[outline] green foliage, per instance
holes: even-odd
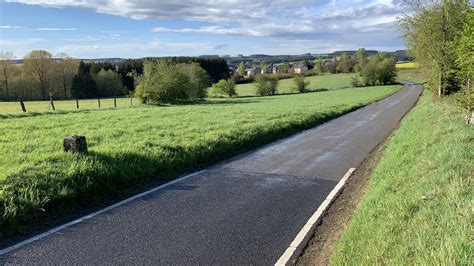
[[[127,87],[128,91],[132,91],[132,93],[135,89],[135,78],[143,74],[143,60],[141,59],[128,59],[124,61],[123,61],[119,64],[118,71],[122,78],[123,84]]]
[[[312,94],[251,98],[213,99],[204,104],[182,105],[167,107],[144,105],[128,108],[79,111],[43,112],[3,116],[0,125],[0,154],[9,154],[0,158],[0,224],[2,237],[28,223],[34,223],[49,215],[60,216],[64,211],[110,199],[140,184],[166,180],[240,153],[247,150],[319,124],[386,96],[398,90],[398,86],[391,87],[350,89],[324,92]],[[86,155],[65,154],[61,148],[61,140],[66,136],[76,134],[86,135],[90,153]],[[156,71],[155,65],[150,65],[145,71]]]
[[[256,80],[255,89],[257,95],[263,96],[270,95],[274,95],[277,93],[278,79],[277,79],[271,75],[261,75],[261,74],[256,76]]]
[[[474,143],[472,139],[472,128],[465,126],[462,121],[454,118],[459,115],[455,108],[444,101],[432,101],[432,93],[425,91],[418,103],[405,117],[389,142],[371,176],[367,191],[344,232],[337,244],[331,261],[333,265],[471,265],[473,260],[472,245],[472,205],[474,198],[472,187],[472,165],[474,154]]]
[[[116,73],[112,70],[107,70],[103,69],[93,76],[96,85],[97,91],[97,95],[100,97],[107,97],[121,95],[125,95],[127,92],[122,83],[120,75]]]
[[[235,90],[236,85],[234,81],[231,79],[227,80],[221,80],[217,83],[213,84],[210,93],[213,96],[220,96],[225,95],[229,97],[237,96],[237,94]]]
[[[299,92],[302,93],[307,92],[307,86],[311,83],[308,81],[306,81],[304,77],[300,75],[296,75],[293,80],[295,85],[294,90]]]
[[[469,7],[467,1],[427,1],[426,3],[420,2],[414,4],[414,12],[407,12],[405,16],[401,17],[399,23],[401,31],[409,49],[410,54],[415,57],[420,67],[424,69],[428,75],[428,86],[433,90],[437,91],[438,96],[449,94],[459,90],[460,86],[458,76],[458,72],[452,43],[462,36],[462,32],[467,18]]]
[[[245,76],[246,72],[246,70],[245,66],[243,62],[241,62],[238,67],[237,72],[238,75],[241,76]]]
[[[82,60],[79,65],[78,73],[74,77],[72,83],[72,94],[74,98],[93,98],[97,97],[97,89],[96,84],[92,76],[89,64],[85,64]]]
[[[185,73],[183,73],[178,65],[171,64],[162,60],[157,61],[146,61],[144,64],[144,73],[135,91],[135,96],[141,99],[142,103],[170,103],[178,101],[189,100],[187,92],[191,85],[189,78]]]
[[[207,97],[207,89],[210,85],[210,80],[208,75],[206,71],[197,63],[193,63],[187,64],[182,63],[177,65],[178,69],[189,78],[189,87],[186,88],[186,93],[188,96],[189,100],[196,101],[194,100],[202,99]]]
[[[387,53],[380,53],[380,54],[372,56],[366,64],[361,68],[360,73],[360,79],[356,77],[353,81],[353,86],[368,86],[383,85],[392,84],[396,82],[397,73],[394,59]]]

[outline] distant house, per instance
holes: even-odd
[[[294,66],[294,73],[297,74],[304,74],[308,71],[308,67],[306,65],[299,63]]]
[[[250,67],[252,68],[247,68],[246,71],[246,75],[247,77],[255,75],[261,72],[261,71],[259,67]]]

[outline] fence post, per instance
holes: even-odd
[[[133,106],[133,98],[131,95],[130,100],[130,106]]]
[[[79,109],[79,99],[76,99],[76,108]]]
[[[26,108],[25,107],[24,103],[21,97],[19,97],[19,102],[23,112],[27,112]]]
[[[101,107],[100,98],[98,98],[98,106],[100,110]]]
[[[117,107],[116,98],[114,96],[114,107],[116,108]]]
[[[55,110],[55,108],[52,96],[51,92],[50,94],[50,103],[53,110],[54,112]]]

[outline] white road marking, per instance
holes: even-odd
[[[0,256],[4,255],[19,248],[31,243],[62,230],[69,227],[82,222],[103,213],[111,210],[120,206],[128,203],[145,196],[160,190],[179,182],[208,171],[209,170],[203,170],[182,177],[167,183],[154,188],[131,197],[100,210],[67,223],[40,234],[11,246],[4,249],[0,250]]]
[[[341,191],[345,184],[347,180],[352,174],[355,170],[355,168],[350,168],[334,188],[323,202],[309,219],[308,221],[300,231],[290,245],[279,259],[275,264],[279,266],[288,265],[294,264],[295,260],[299,256],[309,240],[314,230],[320,219],[337,196]]]

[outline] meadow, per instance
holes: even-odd
[[[351,85],[351,81],[355,74],[327,74],[323,75],[309,76],[304,79],[309,82],[308,89],[313,90],[322,90],[320,89],[332,90],[348,88],[352,87]],[[294,86],[294,82],[292,78],[286,79],[279,80],[278,89],[278,93],[281,94],[295,93]],[[255,95],[255,83],[250,83],[248,84],[240,84],[236,86],[236,91],[239,96],[250,96]]]
[[[44,112],[11,114],[0,116],[0,182],[1,186],[0,199],[1,211],[0,216],[1,236],[17,231],[20,225],[31,223],[53,213],[57,214],[76,207],[117,197],[133,187],[175,177],[182,173],[188,172],[240,153],[247,150],[319,124],[389,95],[400,89],[399,85],[371,87],[266,97],[211,99],[199,104],[159,106],[140,105],[132,107],[71,111]],[[62,151],[62,138],[75,134],[86,135],[89,151],[88,155],[67,154]]]
[[[342,265],[471,265],[473,261],[472,244],[472,204],[474,200],[474,194],[472,190],[474,147],[472,128],[464,123],[462,114],[446,99],[434,101],[431,91],[425,90],[417,105],[403,120],[400,127],[389,141],[371,177],[367,192],[338,243],[331,264]]]

